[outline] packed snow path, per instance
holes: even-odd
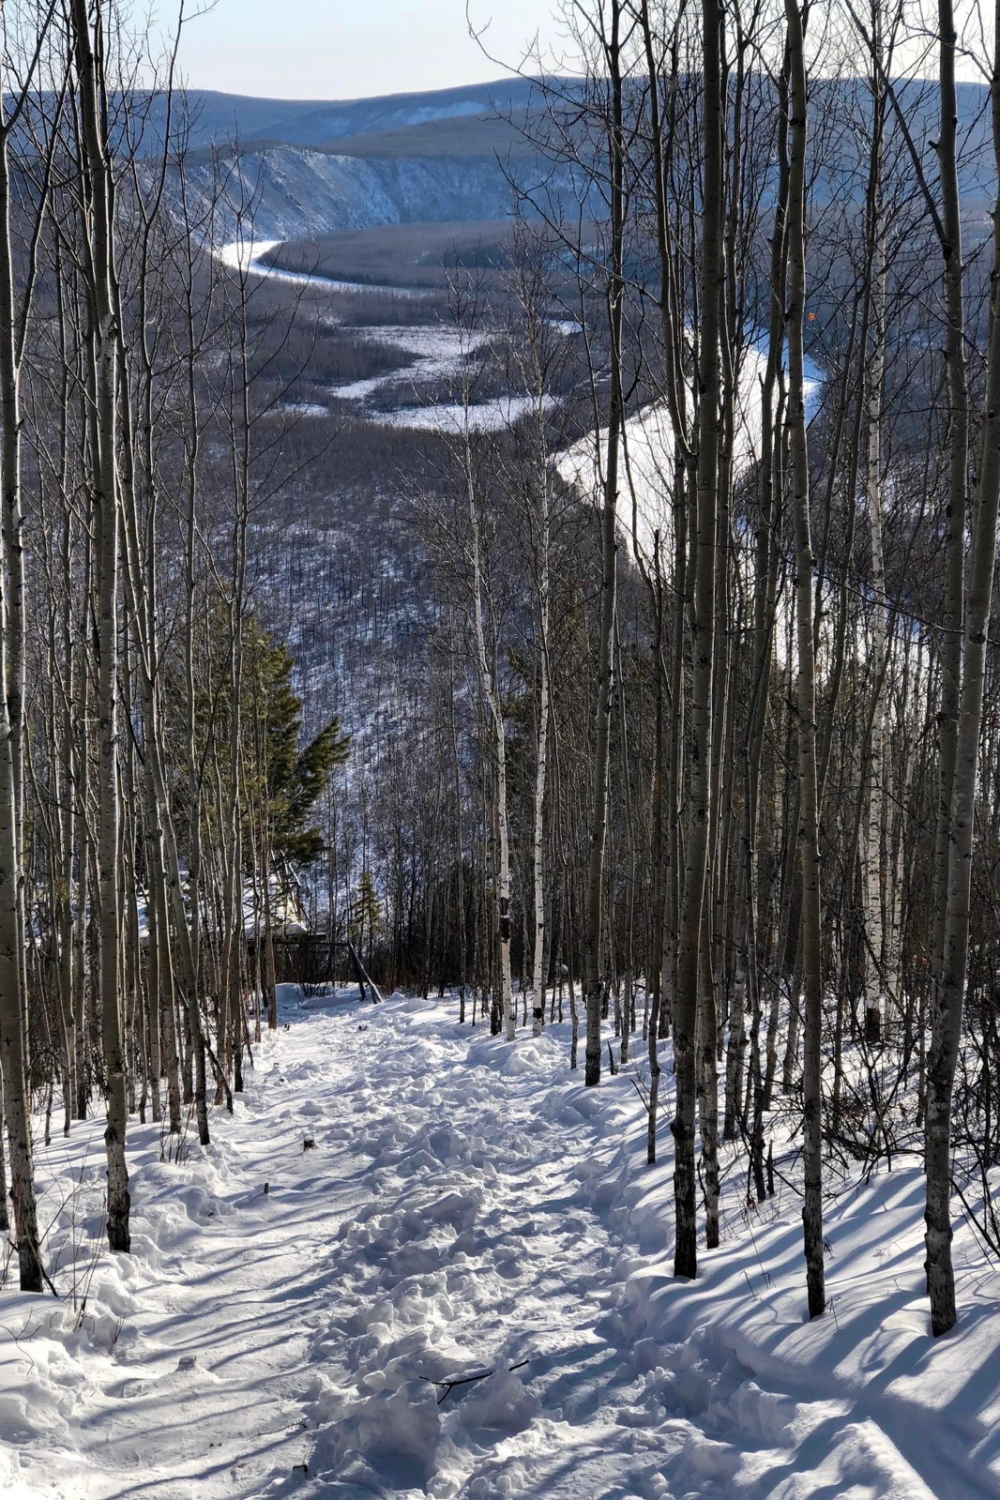
[[[590,1092],[567,1070],[565,1029],[511,1044],[456,1026],[454,1006],[395,1000],[375,1009],[342,992],[332,1000],[285,1004],[284,1029],[264,1040],[233,1120],[215,1110],[210,1151],[188,1141],[180,1164],[162,1162],[159,1126],[132,1130],[134,1253],[129,1259],[100,1251],[101,1145],[99,1122],[39,1152],[47,1251],[61,1300],[22,1297],[7,1286],[0,1297],[0,1488],[5,1497],[158,1497],[465,1497],[469,1500],[690,1500],[703,1496],[920,1500],[998,1494],[989,1424],[1000,1376],[955,1407],[948,1372],[964,1391],[977,1349],[987,1370],[995,1338],[955,1346],[951,1361],[903,1399],[878,1364],[904,1350],[903,1375],[917,1379],[927,1344],[915,1284],[898,1251],[920,1209],[912,1173],[892,1173],[830,1233],[846,1255],[852,1225],[890,1258],[877,1319],[855,1337],[845,1292],[837,1324],[801,1326],[799,1230],[794,1210],[721,1249],[696,1289],[673,1283],[662,1255],[670,1208],[670,1167],[641,1168],[642,1112],[633,1083],[624,1076]],[[921,1427],[914,1413],[950,1404],[949,1420]],[[440,1383],[495,1372],[450,1388]]]

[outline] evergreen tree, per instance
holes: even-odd
[[[358,951],[363,953],[366,933],[368,942],[368,955],[370,960],[375,937],[379,935],[383,929],[382,905],[370,873],[366,868],[362,873],[353,904],[353,909],[350,927],[351,939]]]
[[[273,853],[297,864],[307,864],[319,858],[324,844],[321,829],[309,825],[309,815],[328,784],[332,771],[350,757],[350,737],[342,733],[339,717],[335,716],[301,750],[302,702],[291,686],[294,661],[285,643],[275,641],[253,621],[247,633],[250,664],[250,691],[263,699],[265,766],[257,769],[265,778]]]

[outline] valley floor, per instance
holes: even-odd
[[[132,1128],[133,1256],[112,1258],[101,1246],[102,1140],[99,1120],[37,1150],[46,1254],[59,1300],[0,1290],[0,1491],[11,1500],[187,1500],[229,1497],[529,1497],[533,1500],[690,1500],[704,1496],[919,1500],[1000,1495],[1000,1280],[963,1227],[957,1235],[961,1328],[949,1340],[931,1342],[921,1290],[921,1178],[916,1164],[843,1188],[827,1210],[831,1315],[805,1325],[797,1195],[789,1186],[763,1212],[746,1206],[745,1162],[727,1156],[725,1238],[693,1287],[670,1277],[670,1078],[666,1076],[660,1165],[644,1167],[644,1106],[628,1073],[588,1092],[567,1066],[567,1027],[508,1043],[457,1025],[455,1003],[394,999],[374,1009],[348,991],[308,1003],[286,989],[282,1030],[262,1042],[233,1118],[216,1109],[210,1149],[186,1139],[180,1163],[162,1162],[160,1126]]]

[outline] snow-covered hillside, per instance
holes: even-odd
[[[253,202],[254,235],[257,241],[282,241],[317,234],[397,223],[466,221],[504,218],[511,196],[502,166],[492,157],[365,158],[290,146],[244,151],[236,168],[244,179],[242,191],[232,180],[228,194],[229,204]],[[217,195],[217,169],[213,161],[187,163],[186,175],[191,201],[205,213]],[[235,211],[224,202],[216,208],[216,239],[223,242],[233,239],[237,231]]]
[[[285,990],[282,1030],[259,1045],[248,1088],[231,1120],[217,1109],[208,1151],[186,1137],[179,1162],[162,1162],[159,1126],[132,1130],[133,1257],[111,1257],[102,1233],[101,1119],[38,1151],[41,1218],[56,1297],[24,1297],[7,1287],[0,1339],[0,1482],[10,1500],[254,1497],[529,1497],[533,1500],[692,1500],[701,1496],[939,1500],[1000,1494],[999,1393],[991,1335],[1000,1286],[965,1228],[958,1231],[961,1325],[950,1339],[931,1341],[921,1283],[921,1177],[909,1166],[842,1188],[827,1214],[830,1314],[805,1324],[797,1195],[786,1187],[765,1211],[748,1204],[741,1153],[728,1147],[723,1243],[693,1287],[670,1276],[671,1166],[666,1125],[657,1168],[644,1167],[644,1115],[631,1070],[589,1092],[568,1068],[565,1027],[511,1045],[457,1024],[455,1003],[402,1000],[361,1008],[351,992],[305,1001]]]

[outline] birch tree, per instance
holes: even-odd
[[[809,1317],[822,1315],[826,1307],[822,1205],[822,1052],[823,996],[814,621],[813,614],[813,568],[803,335],[806,294],[806,189],[807,99],[804,13],[794,0],[785,0],[789,65],[789,109],[790,159],[788,209],[788,285],[786,322],[789,357],[789,439],[792,501],[795,535],[797,662],[796,731],[798,742],[798,840],[802,879],[801,946],[805,1012],[805,1061],[803,1079],[805,1193],[803,1215]]]
[[[1000,223],[995,214],[985,402],[982,426],[967,598],[961,637],[963,658],[954,765],[947,801],[947,876],[945,885],[944,936],[939,999],[933,1011],[927,1066],[927,1105],[925,1135],[926,1206],[926,1268],[933,1334],[946,1334],[958,1320],[951,1247],[951,1114],[955,1075],[961,1039],[969,954],[970,908],[980,742],[988,637],[996,560],[998,506],[1000,502],[1000,252]],[[955,24],[949,0],[942,0],[939,10],[942,119],[954,102]],[[1000,171],[1000,53],[994,54],[990,98],[995,163]],[[953,151],[954,123],[949,121],[947,138],[942,131],[941,152]],[[959,262],[948,279],[962,276],[960,240],[949,256]],[[948,185],[946,204],[957,190],[957,182]],[[964,430],[958,421],[958,441]]]

